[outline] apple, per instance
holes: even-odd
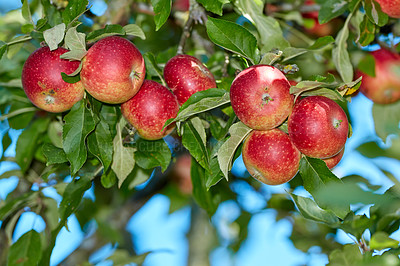
[[[194,93],[212,88],[217,88],[216,84],[215,79],[213,75],[206,66],[203,65],[200,60],[192,56],[188,55],[176,55],[169,60],[166,64],[163,72],[165,80],[168,86],[176,96],[180,105],[187,101],[188,98]]]
[[[254,65],[244,70],[238,74],[232,83],[230,90],[230,94],[231,104],[235,113],[242,122],[251,128],[259,130],[266,130],[274,128],[281,124],[288,116],[292,110],[293,106],[293,98],[290,93],[290,84],[282,72],[273,66],[265,65]]]
[[[39,108],[46,111],[55,113],[62,112],[69,110],[74,104],[82,99],[84,94],[84,87],[80,81],[72,84],[63,81],[61,73],[71,74],[79,67],[80,61],[71,61],[59,58],[61,55],[68,51],[67,49],[61,48],[51,51],[48,46],[39,48],[28,57],[23,66],[21,78],[23,88],[27,96],[32,103]]]
[[[172,4],[172,10],[176,11],[180,11],[184,12],[189,11],[190,5],[190,1],[188,0],[174,0]]]
[[[349,126],[347,116],[341,107],[335,101],[323,96],[310,96],[302,99],[296,103],[288,120],[288,131],[290,139],[299,150],[307,156],[324,159],[334,156],[342,150],[346,142],[348,134]]]
[[[396,18],[400,18],[400,0],[376,0],[374,1],[378,2],[381,7],[382,11],[391,17]]]
[[[326,164],[329,169],[331,169],[333,168],[339,163],[343,156],[344,152],[344,147],[340,152],[332,157],[324,159],[323,160]]]
[[[155,81],[145,80],[141,88],[137,94],[126,102],[121,105],[121,111],[126,120],[131,123],[131,125],[135,127],[141,137],[148,140],[153,140],[160,139],[169,134],[173,129],[175,125],[173,123],[164,129],[162,128],[168,119],[176,117],[176,115],[179,109],[179,105],[176,98],[172,92],[171,92],[165,87]]]
[[[137,93],[145,78],[145,65],[144,60],[140,52],[133,43],[126,39],[118,36],[111,36],[102,39],[95,43],[88,51],[82,62],[81,79],[86,91],[96,99],[105,103],[116,104],[122,103],[130,99]]]
[[[400,55],[392,52],[386,49],[379,49],[371,53],[375,60],[375,77],[368,76],[368,75],[359,71],[357,72],[357,76],[362,76],[362,82],[360,90],[363,94],[374,102],[380,104],[389,104],[398,101],[400,98],[400,75],[397,73],[400,73]]]
[[[246,167],[249,172],[253,177],[262,182],[269,185],[277,185],[285,183],[291,180],[297,173],[299,166],[301,154],[291,141],[288,135],[279,129],[273,129],[269,130],[263,131],[256,130],[252,131],[246,139],[243,146],[242,153],[243,160]]]
[[[190,154],[186,153],[176,158],[176,161],[173,167],[172,172],[174,183],[175,181],[177,185],[182,194],[187,195],[191,194],[193,189],[193,185],[191,179],[191,162],[192,158]]]

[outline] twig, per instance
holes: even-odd
[[[35,107],[29,107],[25,108],[22,108],[15,111],[11,113],[1,116],[0,117],[0,121],[2,121],[11,117],[12,117],[25,113],[29,112],[33,112],[37,110],[39,110]]]

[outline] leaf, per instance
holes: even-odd
[[[323,24],[326,23],[332,19],[341,15],[347,10],[348,6],[348,5],[347,1],[343,0],[327,0],[323,2],[323,3],[318,14],[318,20],[319,24]]]
[[[254,65],[259,61],[257,53],[257,40],[252,33],[251,33],[245,28],[235,23],[225,20],[208,17],[206,25],[207,29],[207,33],[211,41],[220,46],[228,50],[248,58]]]
[[[331,36],[325,36],[317,39],[308,49],[311,50],[317,50],[322,48],[326,46],[335,42],[335,39]]]
[[[359,27],[360,34],[356,40],[361,46],[366,46],[368,45],[375,39],[376,27],[368,18],[369,17],[364,16],[364,18],[360,24]]]
[[[90,111],[86,108],[84,100],[82,100],[74,105],[68,114],[64,118],[65,123],[63,129],[63,148],[65,152],[69,162],[71,163],[71,174],[75,175],[85,162],[87,157],[86,141],[87,135],[95,129],[96,123]]]
[[[38,195],[38,192],[33,191],[29,191],[16,198],[13,198],[7,197],[5,202],[1,204],[0,213],[0,220],[3,221],[12,215],[12,214],[25,207],[29,207],[33,205],[32,203],[35,202],[36,199]]]
[[[216,157],[214,157],[210,159],[210,170],[208,171],[206,171],[206,187],[208,191],[212,186],[213,186],[217,184],[224,176],[221,170],[219,165],[218,158]]]
[[[30,167],[33,157],[37,149],[39,140],[41,135],[47,130],[48,125],[50,121],[49,119],[37,119],[24,130],[18,138],[16,146],[16,152],[15,159],[20,167],[22,172],[26,172]]]
[[[363,257],[363,256],[360,251],[358,245],[351,244],[348,244],[344,245],[343,250],[337,249],[332,251],[329,255],[329,266],[346,266],[363,265],[362,261]]]
[[[112,161],[113,155],[113,140],[109,126],[104,120],[105,119],[101,117],[100,121],[96,126],[95,130],[88,135],[87,143],[89,152],[98,158],[104,167],[105,171],[110,167]]]
[[[125,31],[121,25],[113,24],[107,24],[103,29],[95,30],[91,32],[87,35],[86,40],[89,42],[94,42],[98,40],[109,36],[118,35],[125,35]]]
[[[312,199],[296,195],[292,193],[289,193],[297,207],[299,211],[305,218],[316,221],[325,223],[331,226],[337,225],[339,222],[339,220],[333,212],[328,210],[328,211],[321,209]]]
[[[30,24],[25,24],[21,26],[21,32],[25,34],[27,34],[31,33],[34,29],[34,25]]]
[[[348,82],[352,81],[353,77],[353,68],[351,63],[349,54],[347,50],[347,41],[349,34],[348,24],[352,15],[349,15],[343,27],[338,34],[335,41],[336,46],[332,49],[332,58],[335,65],[341,77],[344,82]]]
[[[41,257],[41,250],[42,244],[40,234],[34,230],[31,230],[24,234],[10,247],[7,264],[10,265],[29,266],[34,265],[38,265]]]
[[[86,0],[68,0],[68,4],[62,13],[62,18],[64,23],[69,26],[71,22],[77,20],[86,10],[86,6],[88,5],[88,1]]]
[[[188,149],[190,153],[197,161],[202,167],[208,170],[209,168],[209,157],[208,152],[206,146],[206,135],[204,126],[200,118],[194,117],[188,122],[184,124],[184,132],[182,135],[182,143],[186,149]]]
[[[329,84],[323,82],[317,81],[311,81],[305,80],[307,81],[301,81],[295,86],[291,86],[290,91],[291,94],[298,95],[304,92],[316,89],[317,88],[327,85]]]
[[[229,3],[229,0],[197,0],[197,2],[203,5],[206,10],[216,14],[222,16],[222,9],[224,4]]]
[[[124,30],[126,35],[129,35],[136,36],[144,40],[146,39],[146,37],[143,31],[138,25],[134,24],[128,24],[123,27],[123,31]]]
[[[377,104],[373,104],[372,113],[374,120],[376,134],[385,142],[386,142],[388,136],[392,134],[399,134],[400,132],[399,126],[400,118],[400,101],[394,102],[396,103],[383,105]]]
[[[264,1],[260,0],[240,0],[235,3],[239,9],[242,15],[250,21],[257,29],[259,34],[261,51],[265,53],[275,49],[283,50],[285,48],[290,46],[289,42],[284,38],[283,33],[277,20],[270,16],[266,16],[263,14],[264,6]]]
[[[180,108],[175,118],[167,120],[164,126],[165,127],[177,121],[183,121],[192,116],[196,114],[208,111],[221,106],[230,102],[229,93],[222,89],[212,88],[207,90],[197,92],[190,97]]]
[[[47,143],[43,145],[42,148],[43,153],[47,160],[46,165],[57,164],[68,162],[68,160],[64,151],[64,150],[53,145],[48,143]]]
[[[126,125],[126,121],[122,118],[121,119],[117,126],[117,133],[113,140],[114,150],[113,159],[111,167],[115,173],[118,179],[118,187],[122,187],[121,186],[123,182],[134,168],[135,164],[134,154],[135,150],[134,148],[128,147],[123,146],[122,132],[122,128]]]
[[[152,77],[159,77],[161,81],[162,79],[163,81],[163,72],[158,65],[155,57],[152,53],[148,52],[143,55],[145,62],[146,70],[146,74]]]
[[[398,248],[399,246],[399,241],[389,237],[388,233],[380,231],[378,231],[371,236],[370,244],[370,248],[373,250],[380,250],[388,248]]]
[[[6,52],[8,47],[9,46],[5,43],[0,41],[0,60]]]
[[[358,65],[358,70],[368,75],[368,76],[375,77],[375,61],[374,57],[370,54],[366,54],[360,61]]]
[[[235,152],[238,147],[246,137],[252,130],[252,129],[248,127],[241,122],[237,122],[230,127],[229,132],[231,136],[220,148],[217,155],[219,164],[223,174],[228,181],[228,173],[232,166],[232,160],[235,154]]]
[[[136,142],[136,149],[135,156],[136,164],[141,167],[145,169],[152,169],[160,165],[163,173],[168,167],[170,163],[171,159],[171,151],[166,143],[163,139],[152,141],[145,140],[140,137]]]
[[[85,39],[86,37],[84,33],[81,33],[77,31],[77,27],[73,27],[67,30],[65,37],[65,43],[66,47],[71,51],[65,53],[60,56],[60,58],[64,59],[73,60],[81,60],[87,53]]]
[[[326,88],[320,88],[309,91],[307,91],[301,94],[301,96],[323,96],[332,99],[332,100],[346,102],[346,101],[342,96],[340,93],[335,90],[330,89]]]
[[[366,14],[370,21],[377,25],[381,27],[387,24],[389,18],[387,14],[383,12],[382,11],[381,7],[377,2],[376,0],[364,0],[363,3]]]
[[[299,170],[303,181],[303,185],[306,190],[311,194],[318,205],[322,208],[326,210],[330,210],[334,213],[339,217],[343,219],[347,214],[350,210],[348,205],[341,205],[336,202],[328,201],[321,197],[317,192],[326,186],[329,182],[341,182],[341,180],[334,175],[327,167],[325,163],[321,160],[315,158],[303,157],[300,162]]]
[[[22,4],[21,13],[24,19],[28,21],[29,23],[33,23],[32,17],[31,14],[29,5],[29,1],[27,0],[22,0]]]
[[[68,83],[72,83],[72,84],[80,81],[81,79],[80,80],[80,75],[72,76],[67,74],[63,72],[61,74],[63,81],[67,82]]]
[[[154,13],[154,19],[156,26],[156,31],[158,31],[164,24],[167,20],[170,14],[171,10],[171,8],[172,0],[151,0],[151,3],[153,7]]]
[[[88,177],[82,176],[80,178],[76,178],[71,181],[66,187],[62,196],[62,200],[59,206],[59,213],[61,219],[60,224],[65,224],[69,216],[73,214],[77,209],[83,197],[85,191],[91,187],[91,181]]]
[[[147,256],[153,252],[148,252],[138,255],[132,256],[127,250],[121,249],[116,249],[113,254],[106,259],[106,260],[110,260],[112,261],[114,266],[122,266],[132,264],[132,263],[142,265],[144,262]]]
[[[61,43],[64,38],[64,35],[66,27],[64,23],[61,23],[51,28],[46,30],[43,32],[43,36],[45,41],[49,47],[51,51],[57,49],[59,44]]]

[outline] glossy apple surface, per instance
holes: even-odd
[[[361,85],[360,90],[363,94],[374,102],[380,104],[389,104],[398,101],[400,98],[400,75],[397,73],[400,73],[400,55],[385,49],[381,49],[371,52],[371,54],[375,60],[375,77],[370,76],[358,71],[357,75],[363,77]]]
[[[274,67],[267,65],[255,65],[246,69],[239,73],[231,84],[230,94],[231,104],[235,113],[242,122],[251,128],[259,130],[266,130],[274,128],[281,124],[288,116],[292,110],[293,106],[293,98],[290,93],[290,84],[282,72]]]
[[[304,98],[295,105],[291,114],[288,120],[288,132],[291,140],[298,149],[304,154],[310,157],[325,159],[333,156],[340,152],[346,143],[349,127],[347,116],[341,107],[335,101],[323,96],[310,96]]]
[[[169,60],[166,64],[163,72],[165,80],[168,86],[173,92],[176,96],[180,105],[187,101],[188,98],[194,93],[212,88],[217,88],[216,83],[213,74],[209,71],[207,67],[203,65],[201,61],[194,57],[189,55],[176,55]]]
[[[121,105],[121,110],[123,115],[136,129],[141,137],[148,140],[153,140],[160,139],[169,134],[173,129],[175,125],[173,124],[163,129],[164,124],[168,119],[176,117],[176,115],[179,109],[179,105],[175,96],[165,87],[155,81],[145,80],[141,88],[137,94],[129,100]]]
[[[324,159],[323,160],[326,164],[329,169],[331,169],[335,167],[341,160],[343,156],[344,152],[344,147],[340,152],[332,157]]]
[[[144,60],[139,50],[128,40],[124,38],[116,36],[111,36],[100,40],[91,47],[83,60],[82,70],[80,75],[86,91],[96,99],[103,102],[113,104],[123,103],[133,97],[137,92],[142,84],[145,77],[145,67]]]
[[[288,135],[279,129],[271,129],[273,130],[261,131],[255,130],[251,132],[244,142],[242,153],[244,164],[251,175],[258,180],[269,185],[277,185],[285,183],[291,180],[296,174],[299,167],[300,157],[300,153],[290,140]]]
[[[74,104],[82,99],[84,94],[84,88],[81,82],[71,84],[63,81],[61,73],[71,74],[79,67],[80,61],[71,61],[59,58],[61,55],[68,51],[67,49],[61,48],[52,51],[47,47],[42,47],[33,52],[27,59],[23,67],[21,79],[23,88],[27,96],[32,103],[39,108],[49,112],[63,112],[69,110]]]

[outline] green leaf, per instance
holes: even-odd
[[[49,47],[51,51],[57,49],[59,44],[61,43],[64,38],[65,28],[66,30],[66,25],[63,23],[61,23],[51,28],[46,30],[43,32],[43,36],[45,41]]]
[[[257,40],[254,35],[245,28],[235,23],[225,20],[208,17],[206,25],[207,29],[207,33],[211,41],[220,46],[228,50],[248,58],[254,65],[259,61],[257,53]]]
[[[379,4],[374,0],[364,0],[363,3],[366,14],[370,21],[381,27],[387,24],[389,18],[387,14],[383,12]]]
[[[341,205],[334,201],[328,201],[321,197],[317,192],[326,186],[329,182],[341,182],[341,180],[334,175],[327,167],[325,163],[321,160],[315,158],[303,157],[300,162],[299,170],[303,181],[303,185],[306,190],[314,197],[314,199],[321,208],[332,211],[334,213],[339,217],[343,219],[347,214],[350,210],[349,205]],[[336,194],[337,198],[340,196]]]
[[[332,49],[332,58],[335,65],[341,77],[344,82],[348,82],[352,81],[353,77],[353,67],[351,63],[349,54],[347,50],[347,41],[349,34],[349,30],[348,25],[351,17],[351,13],[347,18],[343,27],[338,34],[335,41],[336,46]]]
[[[129,35],[136,36],[144,40],[146,39],[146,37],[143,31],[138,25],[134,24],[128,24],[123,27],[123,31],[124,30],[126,35]]]
[[[70,83],[72,84],[80,81],[81,79],[80,80],[80,75],[72,76],[67,74],[63,72],[61,74],[63,81],[68,82],[66,83]]]
[[[224,177],[228,180],[228,173],[232,166],[232,162],[235,152],[238,147],[246,137],[252,130],[252,129],[248,127],[241,122],[237,122],[230,127],[229,132],[231,136],[220,148],[218,151],[218,161]]]
[[[332,226],[339,224],[339,220],[333,212],[329,210],[324,210],[319,207],[312,199],[296,195],[292,193],[289,194],[292,198],[298,209],[303,216],[308,219],[316,221],[325,223]]]
[[[104,171],[101,177],[101,184],[106,188],[110,188],[116,183],[117,179],[116,175],[112,169],[110,167],[108,170]]]
[[[361,145],[356,149],[363,155],[369,158],[382,157],[386,157],[393,158],[399,160],[400,160],[400,139],[396,138],[394,138],[390,141],[392,142],[390,148],[381,149],[376,142],[368,142]]]
[[[163,139],[152,141],[145,140],[140,137],[136,142],[136,149],[135,156],[136,164],[141,167],[145,169],[152,169],[160,165],[163,173],[168,167],[170,163],[171,159],[171,151],[166,143]]]
[[[366,54],[360,61],[358,65],[358,70],[368,75],[368,76],[375,77],[375,61],[374,57],[370,54]]]
[[[0,41],[0,61],[1,59],[6,52],[8,47],[9,46],[5,43]]]
[[[343,250],[337,249],[333,251],[329,254],[329,266],[348,266],[363,265],[362,261],[363,257],[358,246],[359,245],[350,244],[346,244],[348,245],[344,245]]]
[[[203,5],[206,10],[216,14],[222,16],[222,9],[224,4],[229,3],[229,0],[197,0],[197,2]]]
[[[360,32],[358,37],[356,40],[360,45],[365,46],[369,45],[375,38],[375,34],[377,30],[376,31],[376,27],[365,15],[362,21],[359,26],[359,32]]]
[[[132,256],[127,250],[121,249],[116,249],[113,254],[106,259],[106,260],[110,260],[112,261],[114,266],[122,266],[127,265],[132,263],[142,265],[144,262],[146,258],[151,252],[147,252],[139,255]]]
[[[71,174],[75,175],[85,162],[87,157],[86,141],[87,135],[95,129],[96,124],[95,120],[90,111],[86,108],[84,99],[74,105],[68,114],[64,118],[65,123],[63,129],[63,148],[69,161],[71,164]]]
[[[42,149],[43,153],[47,160],[46,165],[57,164],[68,162],[68,160],[64,151],[64,150],[53,145],[51,144],[47,143],[43,145]]]
[[[152,53],[148,52],[143,55],[145,62],[146,70],[146,74],[152,77],[159,77],[161,81],[162,79],[163,81],[163,72],[158,65],[155,57]]]
[[[301,96],[323,96],[332,99],[332,100],[346,102],[346,101],[341,95],[338,91],[332,89],[324,88],[319,88],[309,91],[307,91],[301,94]]]
[[[200,118],[194,117],[184,124],[184,132],[182,135],[182,143],[186,149],[188,149],[190,153],[197,161],[202,167],[208,170],[209,168],[209,157],[208,152],[206,146],[206,135],[204,126]]]
[[[37,149],[40,137],[47,129],[48,125],[50,121],[49,119],[37,119],[24,130],[19,137],[17,141],[16,148],[16,154],[15,159],[20,167],[22,172],[26,172],[30,167],[33,157]]]
[[[371,236],[370,244],[370,248],[374,250],[380,250],[388,248],[398,248],[399,246],[399,241],[389,237],[388,233],[380,231],[378,231]]]
[[[284,38],[283,33],[277,20],[270,16],[265,16],[263,12],[264,8],[264,1],[260,0],[242,0],[240,1],[236,1],[236,5],[239,9],[242,15],[249,19],[253,25],[257,28],[259,34],[261,51],[265,53],[275,49],[283,50],[285,48],[290,46],[289,42]]]
[[[164,24],[167,20],[170,14],[171,10],[171,8],[172,0],[151,0],[151,3],[153,7],[154,13],[154,19],[156,26],[156,31],[158,31]]]
[[[387,138],[390,134],[399,134],[400,132],[399,126],[400,118],[400,101],[394,102],[396,103],[382,105],[378,104],[374,104],[372,108],[372,112],[374,120],[376,133],[385,143]]]
[[[323,24],[326,23],[332,19],[341,15],[347,10],[348,6],[348,2],[344,0],[327,0],[325,1],[324,1],[318,14],[318,20],[319,24]]]
[[[114,150],[113,159],[111,167],[115,173],[118,179],[118,187],[122,187],[121,186],[123,182],[131,172],[135,165],[135,160],[134,155],[135,149],[130,147],[123,146],[122,129],[126,125],[126,121],[122,118],[121,119],[117,126],[117,133],[113,140]]]
[[[192,116],[196,114],[208,111],[221,106],[230,102],[229,93],[222,89],[212,88],[207,90],[197,92],[190,97],[180,108],[175,118],[167,120],[164,126],[165,127],[176,121],[183,121]]]
[[[214,214],[218,206],[213,200],[212,195],[207,189],[205,183],[206,182],[205,177],[205,169],[198,164],[196,160],[192,157],[191,166],[191,178],[193,186],[193,196],[198,205],[207,211],[207,212],[211,217],[213,213]]]
[[[88,1],[86,0],[68,0],[68,4],[62,13],[62,18],[64,23],[69,26],[71,22],[76,21],[86,10],[86,6],[88,5]]]
[[[32,18],[31,13],[29,5],[29,1],[27,0],[22,0],[22,4],[21,13],[24,19],[28,21],[30,23],[34,22],[32,20]]]
[[[21,26],[21,32],[25,34],[27,34],[31,33],[34,29],[34,25],[30,24],[25,24]]]
[[[298,95],[304,92],[316,89],[326,85],[328,85],[328,84],[323,82],[317,81],[312,81],[304,80],[306,81],[301,81],[295,86],[291,86],[290,91],[291,94]]]
[[[8,196],[6,200],[1,206],[0,211],[0,220],[3,221],[11,215],[17,211],[25,207],[32,207],[34,204],[38,195],[38,192],[33,191],[29,191],[16,198],[11,198],[11,200]]]
[[[40,234],[34,230],[31,230],[21,236],[10,248],[8,258],[8,262],[7,260],[8,265],[13,265],[26,266],[37,265],[40,260],[42,254],[41,251],[42,244]]]
[[[95,130],[88,135],[87,143],[89,152],[98,158],[106,171],[109,168],[111,164],[113,156],[113,140],[109,126],[104,120],[105,119],[101,117],[100,121],[96,126]]]
[[[121,25],[113,24],[107,24],[103,29],[95,30],[91,32],[87,35],[86,40],[89,42],[94,42],[98,40],[109,36],[118,35],[125,35],[125,31]]]
[[[218,158],[216,157],[214,157],[210,159],[210,167],[209,165],[210,170],[208,171],[206,171],[206,186],[207,190],[211,189],[209,188],[215,185],[221,180],[222,180],[224,176],[221,170],[219,165]]]
[[[335,42],[335,39],[331,36],[325,36],[317,39],[308,49],[313,50],[317,50],[322,48],[326,46]]]
[[[78,61],[82,59],[87,53],[85,39],[86,37],[84,33],[81,33],[77,31],[77,27],[73,27],[67,30],[65,37],[65,43],[66,47],[71,51],[65,53],[60,56],[60,58],[65,59],[72,60],[76,60]]]
[[[65,224],[69,216],[73,214],[77,209],[81,201],[85,191],[91,187],[91,181],[88,177],[82,176],[78,179],[76,178],[69,183],[66,187],[62,196],[62,200],[59,207],[59,212],[61,220],[59,224]]]

